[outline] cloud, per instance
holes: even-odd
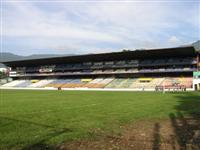
[[[171,36],[168,41],[170,41],[168,42],[172,45],[176,45],[181,43],[181,40],[179,39],[175,36]]]
[[[14,37],[29,37],[58,38],[81,39],[92,40],[96,40],[105,41],[116,42],[119,40],[117,37],[113,37],[113,36],[106,33],[100,32],[99,31],[87,30],[83,28],[82,28],[80,24],[79,26],[68,23],[68,21],[64,22],[62,16],[58,16],[61,14],[46,14],[40,10],[30,5],[29,4],[24,6],[24,4],[18,3],[11,3],[13,8],[20,14],[15,14],[15,12],[10,13],[9,15],[12,16],[11,21],[9,18],[5,23],[4,33],[2,33],[3,36]]]
[[[198,9],[199,3],[195,2],[194,3],[162,2],[132,2],[128,1],[124,2],[106,2],[64,2],[43,3],[23,2],[3,2],[3,31],[1,34],[4,39],[4,50],[7,51],[13,49],[17,52],[20,48],[26,50],[26,53],[32,53],[34,49],[51,49],[51,53],[55,49],[55,53],[68,52],[74,51],[76,53],[87,53],[102,52],[114,50],[120,50],[124,48],[134,49],[135,48],[149,48],[162,47],[181,44],[199,38],[199,11]]]

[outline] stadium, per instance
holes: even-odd
[[[0,5],[1,26],[0,33],[0,150],[200,150],[200,13],[200,1],[196,0],[172,1],[166,0],[162,1],[158,0],[46,0],[1,0]]]
[[[188,46],[171,48],[153,49],[133,50],[135,51],[125,50],[121,52],[94,54],[81,55],[61,57],[57,57],[42,59],[24,60],[18,61],[2,62],[6,65],[10,67],[10,72],[9,76],[15,80],[2,86],[2,87],[21,88],[34,88],[57,89],[83,89],[125,90],[145,91],[174,90],[182,91],[191,90],[199,90],[200,78],[199,80],[200,71],[199,50],[192,45]]]
[[[1,84],[0,89],[1,98],[0,113],[0,149],[49,150],[99,150],[106,149],[135,150],[183,150],[192,149],[196,150],[200,149],[200,95],[199,91],[200,85],[200,64],[199,41],[197,44],[171,48],[130,50],[124,50],[120,52],[93,54],[37,59],[12,61],[3,62],[9,69],[7,83]]]

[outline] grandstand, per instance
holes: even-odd
[[[199,79],[195,78],[195,83],[193,76],[194,72],[200,72],[199,52],[191,45],[188,46],[171,48],[141,50],[107,53],[82,55],[50,58],[26,60],[3,62],[6,65],[11,68],[10,75],[13,80],[12,82],[2,85],[3,88],[9,87],[18,88],[57,88],[61,89],[74,88],[93,88],[116,89],[154,90],[165,89],[198,89],[200,86],[194,87],[199,84]]]

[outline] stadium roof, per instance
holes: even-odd
[[[158,58],[177,57],[185,57],[196,56],[197,52],[192,45],[188,46],[181,47],[169,48],[154,49],[142,50],[127,51],[119,52],[108,53],[92,54],[78,55],[72,56],[68,56],[56,57],[40,59],[23,60],[15,61],[1,62],[4,64],[11,67],[22,66],[30,66],[41,65],[67,63],[77,63],[91,61],[110,61],[114,60],[131,59],[141,59]]]
[[[192,44],[192,45],[197,52],[200,52],[200,40],[198,40],[198,41]]]

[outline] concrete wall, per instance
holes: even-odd
[[[200,79],[193,79],[193,88],[195,88],[196,83],[197,85],[198,90],[200,90]]]

